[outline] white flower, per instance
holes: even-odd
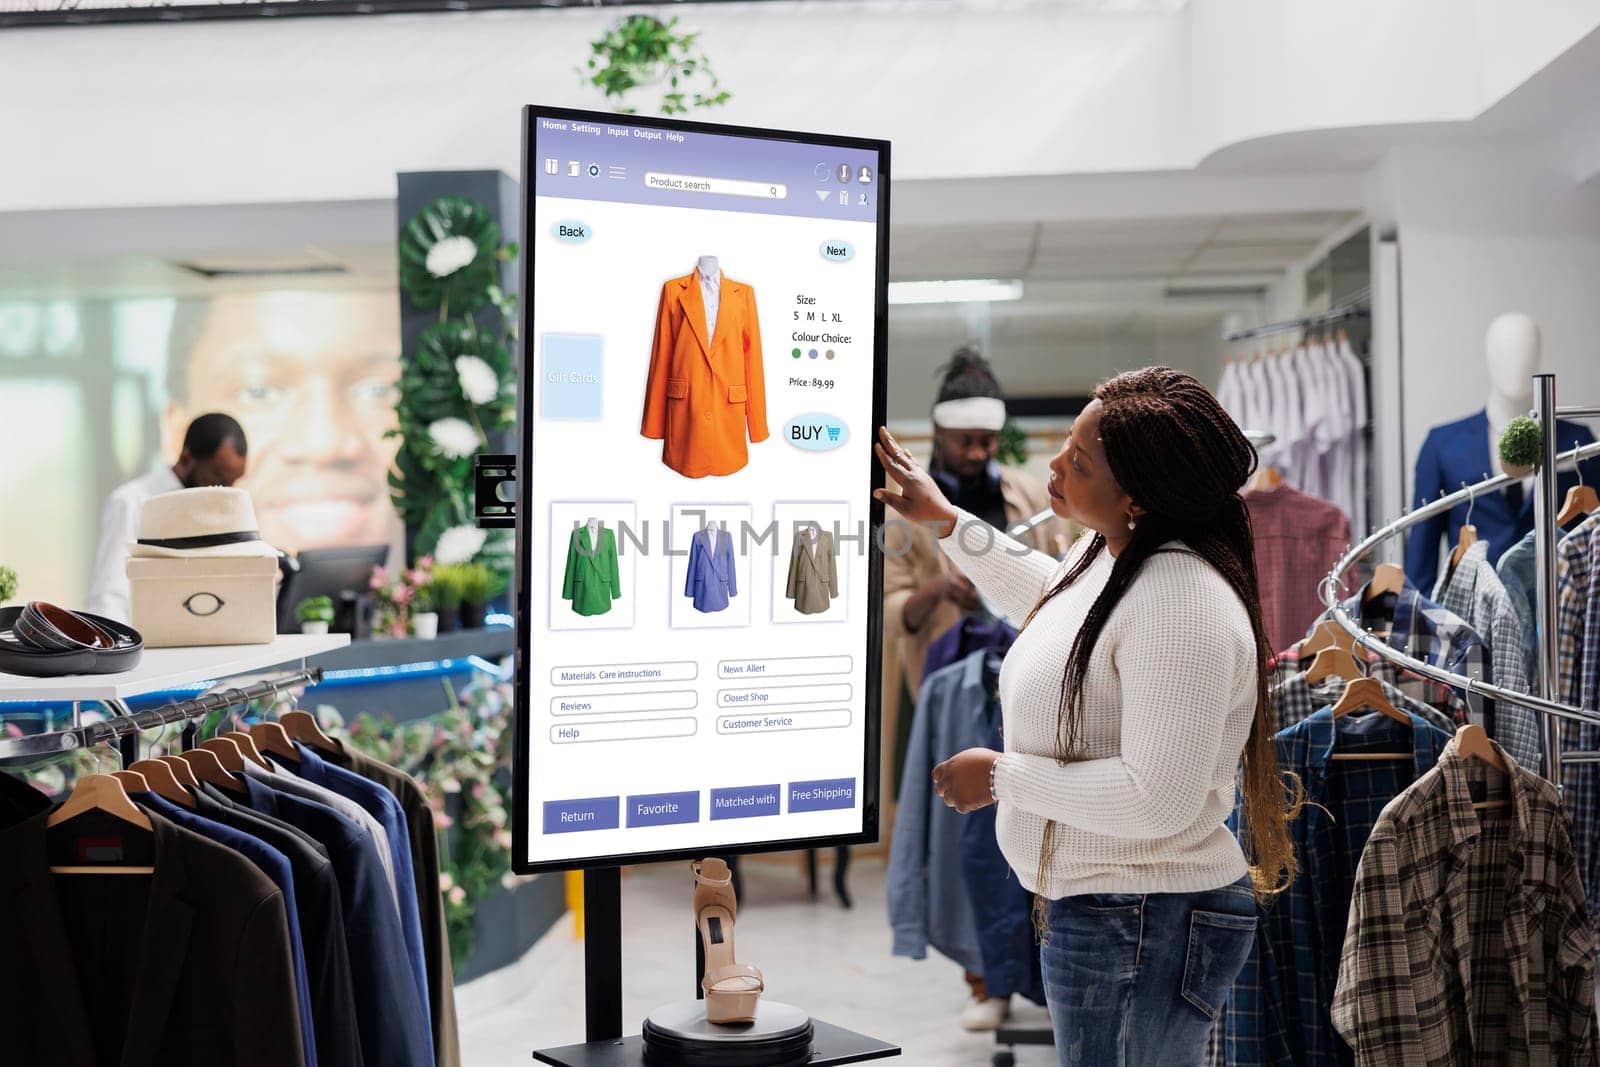
[[[477,431],[464,419],[449,417],[437,420],[429,424],[428,431],[436,451],[448,458],[457,459],[473,454],[479,448],[480,443]]]
[[[471,403],[478,405],[485,405],[496,399],[500,390],[499,376],[482,358],[468,355],[457,358],[454,365],[462,392]]]
[[[440,241],[429,250],[425,263],[426,268],[431,275],[437,278],[447,277],[471,263],[477,257],[477,246],[469,236],[453,236]]]
[[[486,531],[470,526],[463,525],[450,528],[444,531],[437,542],[434,553],[436,562],[453,564],[466,563],[472,560],[483,547],[487,535]]]

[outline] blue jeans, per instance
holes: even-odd
[[[1204,892],[1164,894],[1085,894],[1052,901],[1047,939],[1041,950],[1042,971],[1060,1064],[1075,1067],[1200,1067],[1204,1062],[1208,1035],[1253,944],[1257,911],[1249,876],[1234,884]]]

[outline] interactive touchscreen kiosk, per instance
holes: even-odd
[[[514,860],[519,873],[876,840],[881,572],[874,539],[883,514],[870,491],[882,482],[870,446],[885,409],[888,145],[884,142],[532,107],[526,111],[517,587],[518,657]]]

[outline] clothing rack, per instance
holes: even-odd
[[[114,740],[121,746],[124,766],[137,757],[135,751],[141,731],[183,722],[187,731],[199,720],[214,712],[278,694],[287,687],[303,684],[315,684],[322,679],[322,667],[305,667],[281,676],[236,687],[229,687],[135,713],[121,700],[103,701],[114,714],[102,722],[81,723],[78,703],[74,702],[74,723],[71,727],[0,739],[0,760],[35,760]]]
[[[1233,342],[1295,331],[1313,329],[1339,322],[1371,317],[1367,293],[1362,293],[1355,299],[1321,313],[1240,330],[1223,332],[1223,341]]]
[[[1318,593],[1332,617],[1362,648],[1412,673],[1468,693],[1476,692],[1493,699],[1527,708],[1545,716],[1543,742],[1546,777],[1560,789],[1563,763],[1600,763],[1600,752],[1561,752],[1558,721],[1565,720],[1600,724],[1600,714],[1552,700],[1557,669],[1556,547],[1559,530],[1556,520],[1557,471],[1600,454],[1600,442],[1556,453],[1556,418],[1600,418],[1600,407],[1556,408],[1554,374],[1533,375],[1533,417],[1542,426],[1543,453],[1535,481],[1536,612],[1541,673],[1537,694],[1520,693],[1421,662],[1375,637],[1344,610],[1339,599],[1343,575],[1382,542],[1480,495],[1503,490],[1521,478],[1506,474],[1493,476],[1432,501],[1379,528],[1348,551],[1321,582]]]

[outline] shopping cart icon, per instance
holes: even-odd
[[[827,426],[827,432],[830,442],[834,442],[838,441],[840,434],[840,428],[835,426]]]

